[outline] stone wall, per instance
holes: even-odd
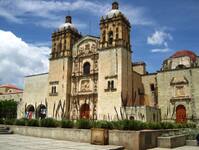
[[[139,120],[145,122],[160,122],[161,120],[161,116],[160,109],[154,107],[146,106],[134,106],[132,107],[128,107],[126,108],[127,112],[127,117],[128,115],[129,119],[134,118],[135,120]]]
[[[72,64],[71,60],[69,57],[65,57],[63,58],[50,60],[49,65],[49,73],[47,85],[48,86],[48,90],[46,91],[47,95],[47,99],[49,104],[48,111],[48,117],[53,117],[59,119],[61,119],[62,110],[58,108],[64,107],[63,109],[65,113],[64,114],[65,117],[68,117],[69,113],[70,92],[71,90],[71,80]],[[56,90],[54,91],[52,90],[53,86]],[[59,112],[55,114],[55,111]]]
[[[132,102],[130,101],[128,102],[128,106],[141,105],[145,105],[143,104],[148,105],[145,103],[144,96],[144,87],[142,83],[142,76],[138,73],[134,71],[133,70],[132,74],[133,89],[132,89],[133,91],[133,95]]]
[[[137,62],[133,63],[133,71],[134,71],[140,74],[141,75],[147,74],[146,73],[146,64],[143,62]]]
[[[111,130],[109,130],[109,144],[112,145],[118,145],[123,146],[127,149],[132,150],[145,150],[145,149],[157,147],[158,143],[157,141],[157,137],[161,135],[161,133],[165,132],[169,132],[171,130],[151,130],[131,131]],[[54,128],[34,127],[14,126],[9,126],[14,133],[28,136],[32,136],[44,138],[49,138],[63,140],[78,142],[83,142],[90,143],[91,141],[91,130],[83,129],[72,129]]]
[[[35,107],[36,107],[41,104],[47,105],[44,103],[46,103],[45,101],[47,97],[48,74],[46,73],[44,74],[29,76],[25,77],[24,85],[25,84],[23,96],[23,100],[19,103],[18,108],[18,113],[17,117],[20,118],[24,117],[25,115],[25,106],[32,105]],[[36,111],[36,108],[35,109]]]
[[[145,99],[144,97],[145,101],[145,104],[149,106],[156,106],[157,102],[157,92],[156,94],[157,90],[156,92],[157,87],[156,74],[146,74],[148,75],[143,75],[142,78],[142,82],[144,87]],[[154,86],[154,90],[151,89],[152,84]]]
[[[196,110],[199,109],[199,94],[198,90],[199,86],[199,81],[198,74],[199,68],[192,68],[190,69],[173,70],[171,71],[158,72],[157,76],[158,92],[158,106],[160,107],[162,115],[162,119],[165,120],[175,120],[176,118],[176,107],[180,105],[181,105],[185,106],[186,110],[186,115],[187,119],[191,119],[193,118],[198,119],[199,117],[199,112]],[[181,87],[181,90],[178,90],[178,87]]]
[[[116,113],[115,108],[119,114],[120,109],[122,106],[123,100],[127,102],[128,99],[132,99],[132,76],[131,57],[131,52],[123,48],[111,48],[113,49],[108,49],[100,50],[99,53],[99,59],[98,63],[99,67],[98,94],[98,100],[97,107],[98,119],[106,119],[115,120],[118,118],[117,117]],[[114,82],[114,88],[110,89],[108,89],[108,81],[111,81],[110,80]]]

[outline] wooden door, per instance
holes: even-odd
[[[80,118],[83,119],[89,119],[90,115],[90,109],[88,104],[83,104],[80,109]]]
[[[179,105],[178,107],[177,105],[176,112],[176,122],[179,123],[186,123],[187,120],[186,115],[186,109],[183,105]]]

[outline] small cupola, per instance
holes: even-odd
[[[112,10],[120,9],[119,8],[119,6],[118,1],[117,3],[116,1],[112,3]]]
[[[70,16],[66,16],[65,19],[65,23],[72,23],[72,17]]]

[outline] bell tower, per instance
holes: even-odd
[[[119,5],[117,2],[113,2],[112,5],[112,10],[108,12],[106,16],[102,16],[100,22],[100,30],[101,34],[100,39],[100,47],[101,49],[119,47],[123,47],[130,51],[131,47],[130,44],[130,30],[131,26],[128,20],[122,13],[119,9]]]
[[[117,120],[121,110],[125,106],[126,106],[128,101],[132,99],[132,70],[131,53],[130,36],[130,32],[131,26],[129,21],[119,9],[119,5],[116,1],[112,3],[112,8],[106,15],[101,17],[100,24],[100,37],[99,60],[99,76],[98,109],[98,119],[107,120]]]
[[[81,35],[72,23],[72,17],[70,16],[66,16],[65,21],[65,23],[61,25],[58,29],[58,30],[53,33],[52,34],[52,48],[49,60],[49,65],[48,86],[48,108],[49,111],[47,116],[59,119],[63,118],[67,118],[69,115],[70,93],[71,85],[72,59],[72,50],[73,46],[81,37]]]
[[[50,60],[58,59],[60,58],[67,57],[71,56],[72,48],[74,44],[77,40],[81,38],[81,36],[80,34],[72,23],[72,17],[70,16],[66,16],[65,19],[65,23],[60,26],[58,30],[53,33],[52,34],[52,51],[50,55]]]

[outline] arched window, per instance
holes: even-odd
[[[90,64],[91,63],[88,62],[84,63],[83,70],[83,74],[86,75],[90,74]]]
[[[111,30],[108,34],[108,41],[109,45],[112,45],[113,39],[113,32]]]

